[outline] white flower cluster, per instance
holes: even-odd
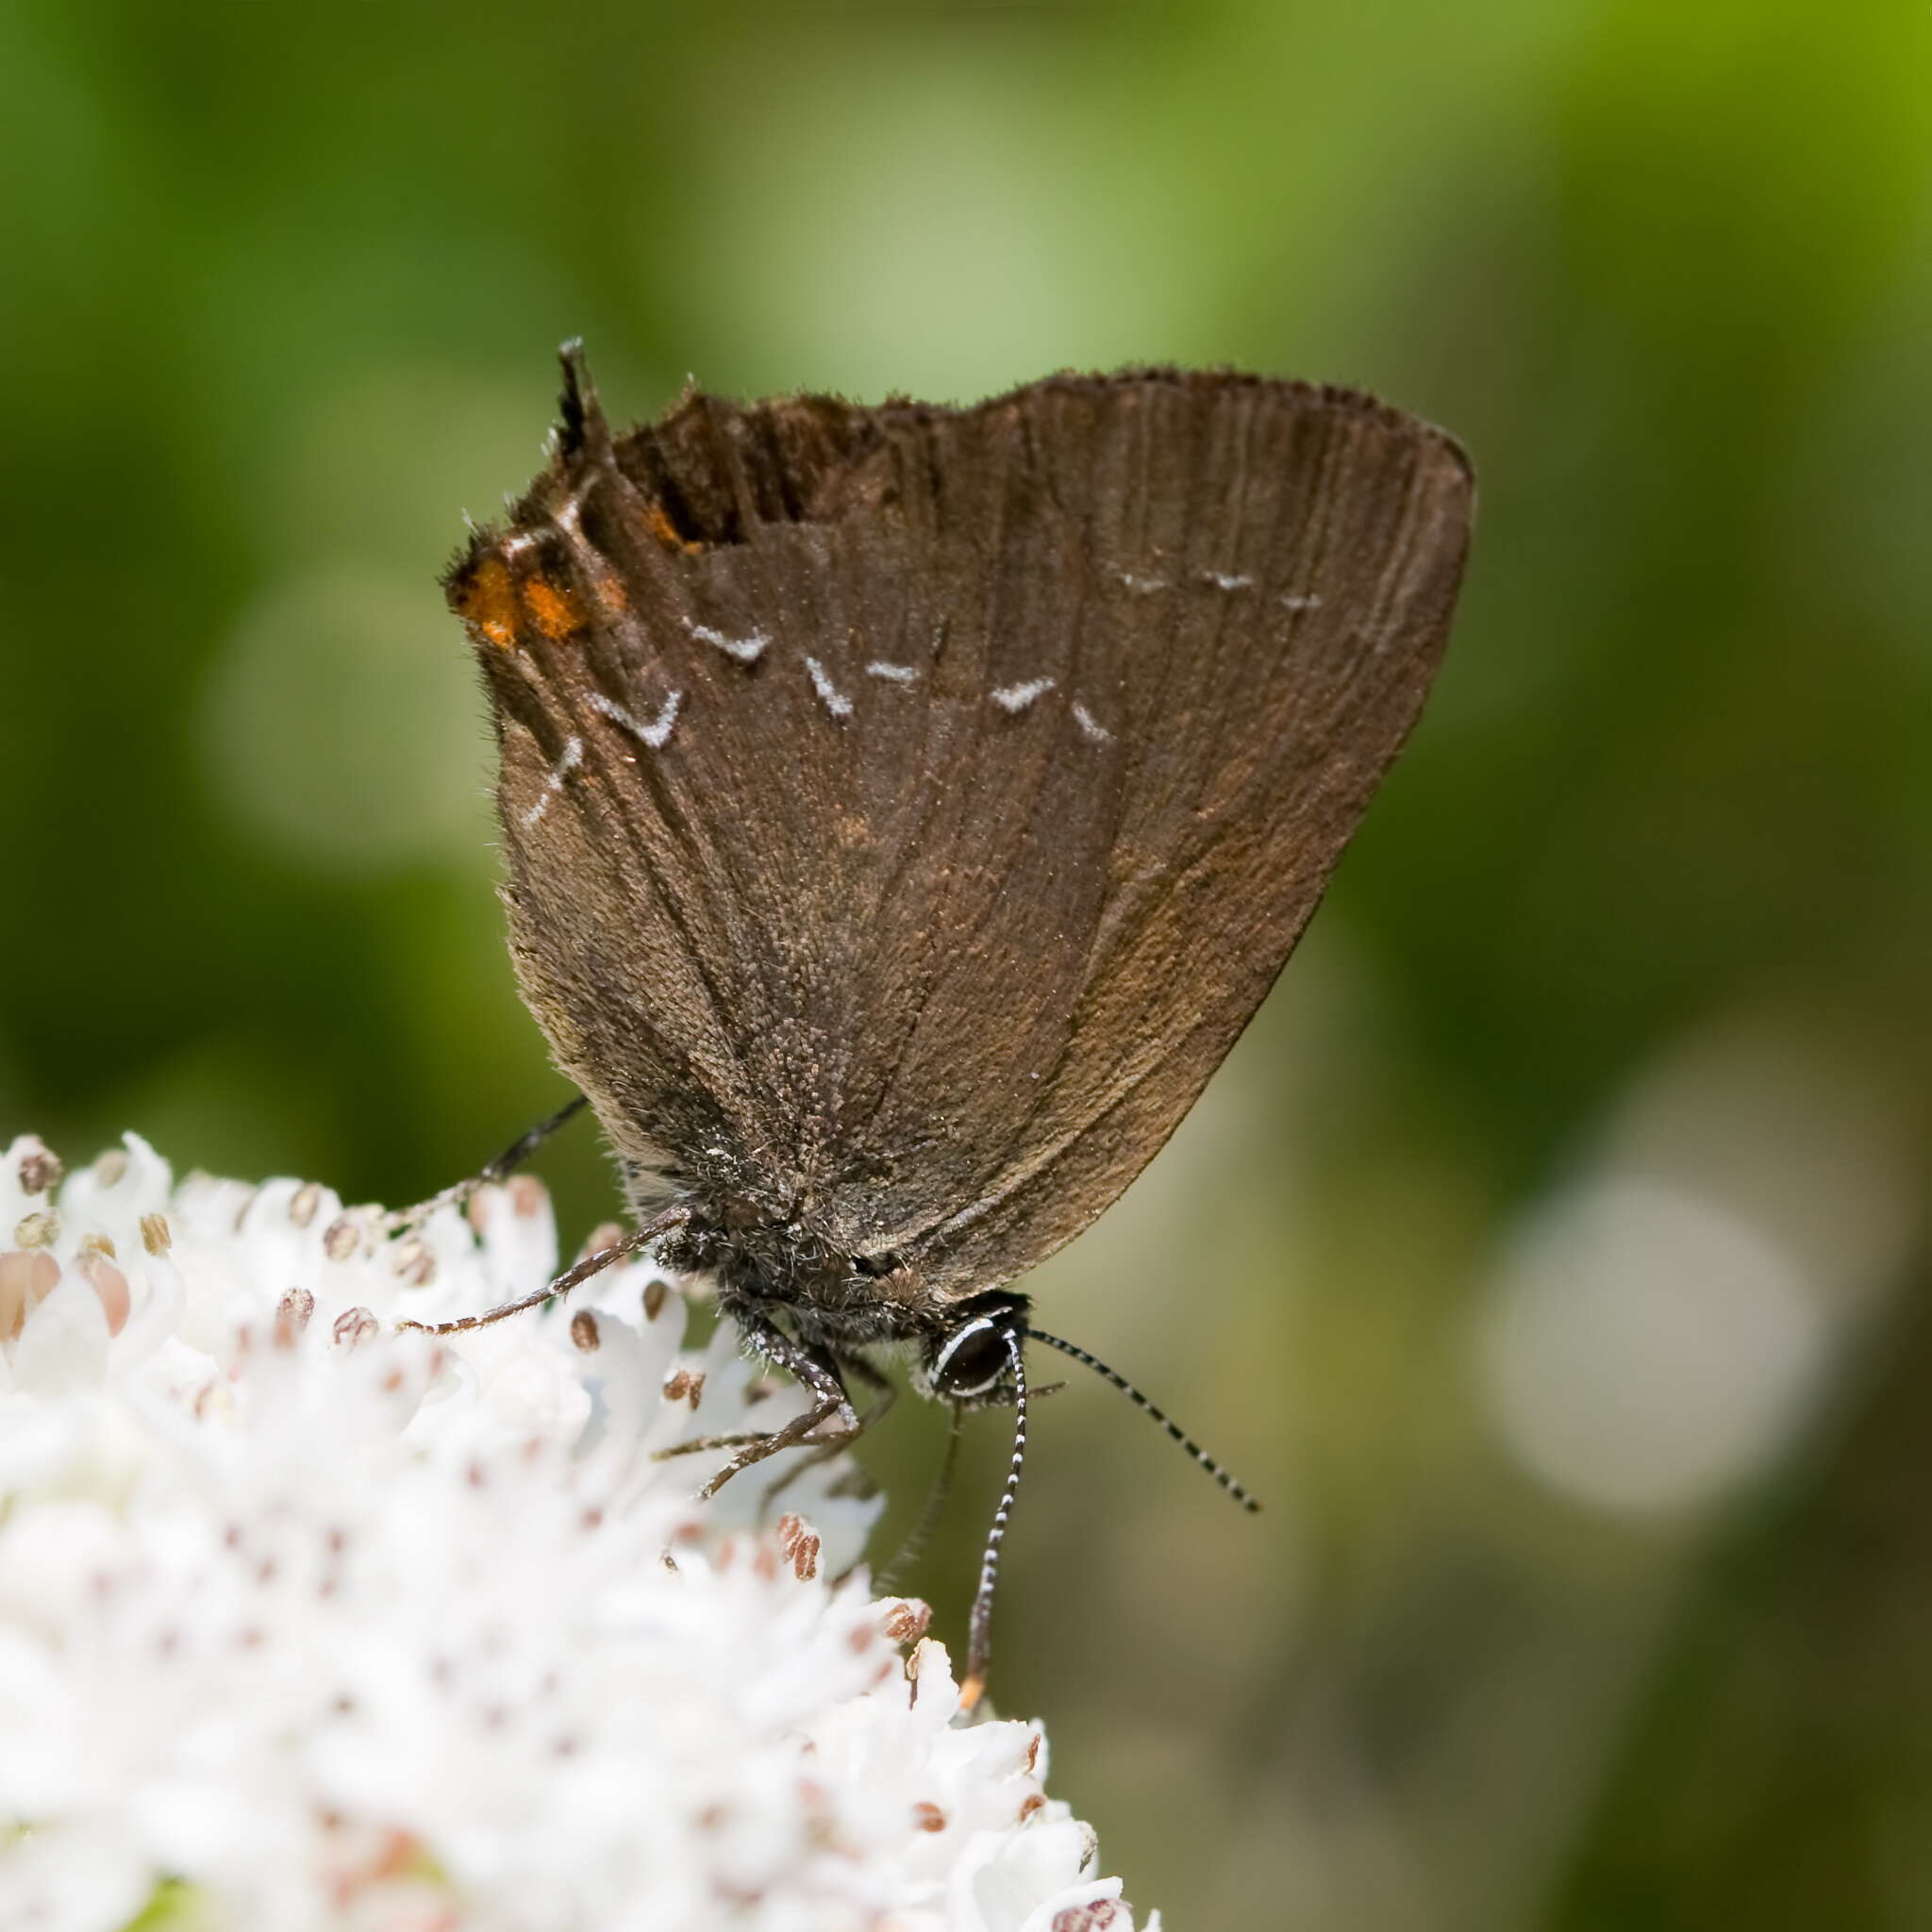
[[[876,1508],[849,1461],[792,1457],[744,1474],[701,1508],[690,1497],[724,1452],[664,1457],[675,1444],[789,1418],[800,1397],[742,1361],[725,1332],[685,1353],[685,1299],[643,1261],[609,1269],[571,1307],[445,1339],[393,1332],[392,1322],[472,1313],[540,1285],[556,1268],[554,1225],[541,1187],[520,1180],[402,1238],[314,1184],[184,1181],[136,1138],[69,1179],[37,1140],[16,1141],[0,1165],[0,1929],[116,1932],[130,1926],[460,1932],[475,1928],[749,1928],[749,1932],[1130,1932],[1118,1881],[1095,1876],[1092,1835],[1043,1791],[1044,1739],[1029,1723],[960,1724],[947,1658],[916,1602],[874,1598],[853,1565]]]

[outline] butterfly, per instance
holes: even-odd
[[[1356,391],[1239,375],[1157,368],[1055,375],[969,408],[799,395],[744,404],[690,391],[657,422],[615,438],[572,344],[551,460],[503,527],[477,531],[445,580],[481,666],[498,745],[509,949],[524,997],[620,1159],[637,1229],[602,1259],[649,1244],[668,1267],[708,1274],[751,1349],[798,1377],[812,1400],[795,1423],[739,1448],[714,1484],[778,1448],[856,1430],[848,1379],[874,1383],[880,1345],[909,1350],[920,1388],[953,1404],[1012,1404],[1019,1447],[982,1571],[969,1686],[983,1681],[993,1574],[1025,1436],[1024,1341],[1045,1338],[1013,1282],[1095,1220],[1173,1133],[1282,969],[1378,782],[1414,724],[1448,634],[1474,516],[1473,469],[1448,435]]]

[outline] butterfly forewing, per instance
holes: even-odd
[[[1036,1263],[1107,1207],[1171,1133],[1274,980],[1424,696],[1446,633],[1473,508],[1468,465],[1441,434],[1356,394],[1232,376],[1136,372],[1050,380],[965,411],[802,397],[743,408],[699,395],[612,448],[592,402],[569,396],[560,452],[507,532],[481,537],[450,578],[489,675],[500,741],[512,942],[525,991],[566,1071],[589,1092],[621,1154],[729,1184],[754,1210],[796,1216],[841,1253],[905,1257],[940,1293],[994,1286]]]

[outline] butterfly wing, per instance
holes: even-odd
[[[500,742],[512,949],[531,1006],[625,1157],[774,1214],[803,1215],[840,1252],[906,1257],[940,1293],[991,1287],[1033,1265],[1094,1219],[1171,1134],[1279,972],[1374,787],[1415,719],[1446,636],[1473,511],[1468,463],[1441,433],[1355,393],[1229,375],[1145,371],[1053,378],[968,410],[798,398],[741,407],[697,395],[616,445],[575,382],[557,458],[505,533],[479,538],[449,580],[486,666]]]

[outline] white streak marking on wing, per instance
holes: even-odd
[[[901,684],[908,684],[916,681],[919,675],[916,668],[875,659],[865,666],[868,675],[875,678]]]
[[[756,662],[769,645],[771,640],[764,632],[754,631],[742,637],[734,637],[705,625],[688,619],[685,624],[691,636],[699,641],[711,644],[738,661],[747,664]]]
[[[1097,743],[1109,741],[1114,735],[1097,721],[1082,703],[1075,701],[1072,706],[1072,714],[1083,736],[1090,741]]]
[[[1318,593],[1289,593],[1278,598],[1277,602],[1289,610],[1296,612],[1319,608],[1323,601]]]
[[[1124,571],[1114,572],[1118,581],[1131,592],[1138,595],[1152,594],[1170,588],[1166,578],[1142,576]]]
[[[836,687],[819,660],[807,655],[804,661],[817,694],[834,719],[844,719],[853,713],[853,701]]]
[[[525,810],[521,821],[525,827],[532,826],[541,819],[554,798],[562,788],[570,775],[582,762],[584,752],[583,739],[573,737],[566,744],[561,754],[550,772],[543,790],[534,804]]]
[[[1251,588],[1255,579],[1246,574],[1234,574],[1216,571],[1204,571],[1201,575],[1206,582],[1224,591],[1231,591]]]
[[[660,749],[669,740],[681,708],[682,691],[673,691],[661,707],[657,717],[648,724],[641,723],[633,714],[600,692],[592,693],[588,700],[590,707],[634,735],[647,747],[654,750]]]
[[[1054,688],[1056,681],[1053,677],[1044,677],[996,689],[990,693],[992,702],[1010,714],[1016,714],[1024,710],[1037,699]]]

